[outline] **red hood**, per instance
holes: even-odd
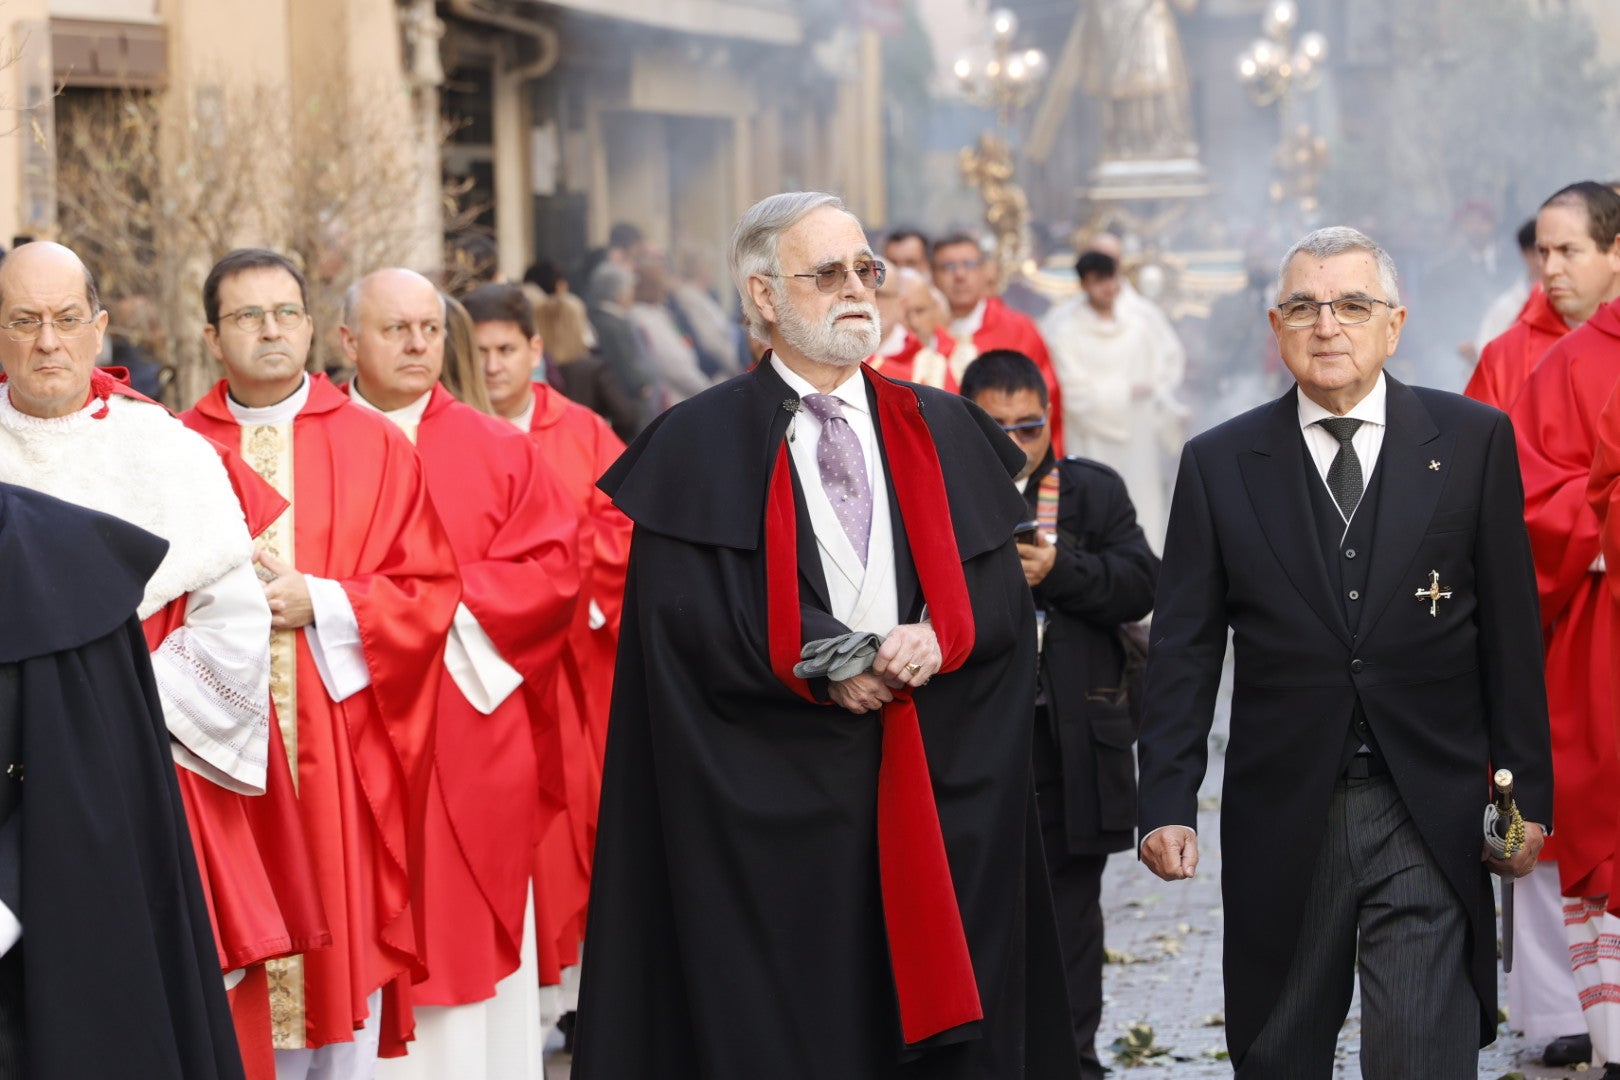
[[[1529,295],[1518,317],[1518,321],[1537,331],[1561,337],[1569,328],[1560,315],[1552,308],[1541,286],[1538,284],[1533,286]]]
[[[1597,331],[1620,340],[1620,300],[1600,306],[1590,320],[1585,324]]]

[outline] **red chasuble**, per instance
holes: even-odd
[[[609,709],[632,524],[595,483],[625,448],[602,417],[544,384],[535,384],[530,436],[580,514],[580,560],[582,589],[562,659],[554,698],[567,794],[567,811],[547,829],[535,854],[536,903],[547,911],[542,923],[554,932],[539,939],[539,973],[542,986],[560,983],[562,968],[578,962],[578,945],[583,936]],[[591,629],[591,600],[605,619],[601,626]]]
[[[1465,395],[1506,411],[1511,410],[1525,382],[1536,364],[1552,345],[1569,331],[1569,327],[1550,305],[1539,284],[1532,288],[1530,295],[1513,325],[1484,346],[1477,365],[1464,391]]]
[[[408,440],[388,420],[355,406],[322,375],[310,375],[309,399],[292,424],[293,507],[296,563],[299,571],[339,582],[355,611],[371,685],[338,703],[328,698],[304,633],[296,634],[298,806],[333,937],[333,947],[303,956],[301,988],[307,1046],[347,1042],[367,1017],[367,996],[383,987],[382,1054],[397,1057],[413,1033],[409,982],[426,974],[421,934],[420,877],[423,819],[431,761],[433,721],[445,640],[459,594],[454,555],[427,494],[421,463]],[[241,431],[226,405],[226,383],[220,383],[181,419],[194,429],[228,446],[241,445]]]
[[[427,820],[426,872],[428,979],[412,991],[419,1005],[462,1005],[491,998],[497,981],[518,968],[534,847],[541,830],[565,809],[555,711],[551,707],[556,673],[579,591],[578,518],[572,502],[522,431],[459,402],[440,385],[434,390],[415,436],[430,494],[455,551],[462,581],[462,600],[503,658],[525,681],[487,715],[476,709],[448,675],[440,684],[434,775]]]
[[[274,1080],[269,996],[264,960],[328,947],[332,943],[311,859],[297,815],[296,796],[283,744],[274,736],[267,744],[266,790],[262,796],[247,797],[222,787],[183,767],[175,769],[222,972],[244,969],[243,977],[227,994],[248,1080]],[[289,504],[257,476],[236,453],[211,439],[242,506],[249,533],[256,538]],[[184,623],[188,597],[182,595],[143,621],[143,631],[152,652]],[[109,369],[113,382],[97,380],[97,390],[157,405],[121,381],[122,369]]]
[[[924,355],[921,339],[908,330],[901,351],[889,356],[875,355],[866,361],[873,370],[881,371],[888,378],[936,387],[951,393],[959,393],[957,379],[950,366],[949,359],[956,342],[943,331],[936,331],[934,342],[928,354]]]
[[[989,297],[987,301],[980,329],[972,337],[979,356],[993,349],[1011,349],[1024,353],[1036,363],[1047,385],[1049,400],[1049,419],[1054,454],[1062,457],[1062,396],[1057,376],[1046,345],[1031,317],[1010,308],[998,297]]]
[[[1612,304],[1555,343],[1530,375],[1512,410],[1525,489],[1525,514],[1536,567],[1543,627],[1547,642],[1546,669],[1555,781],[1556,856],[1564,896],[1613,895],[1610,878],[1620,827],[1620,808],[1611,797],[1620,780],[1614,701],[1617,685],[1610,662],[1615,612],[1604,594],[1603,576],[1590,570],[1599,553],[1598,521],[1586,497],[1596,447],[1596,419],[1620,378],[1620,318]]]

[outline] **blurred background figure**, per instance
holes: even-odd
[[[699,366],[704,375],[712,379],[729,377],[743,368],[740,325],[719,301],[714,279],[715,257],[701,246],[693,243],[681,243],[676,249],[673,278],[668,282],[668,305],[677,325],[696,351]]]
[[[615,426],[615,433],[627,441],[634,438],[658,411],[661,387],[656,371],[644,353],[629,315],[635,294],[636,275],[614,259],[602,260],[591,276],[587,297],[589,319],[597,338],[599,354],[632,406]]]
[[[165,340],[160,308],[149,295],[142,293],[119,298],[110,305],[112,317],[107,336],[108,347],[104,351],[101,363],[105,366],[124,367],[129,373],[130,385],[145,396],[161,402],[173,375],[165,361]]]
[[[667,262],[662,252],[648,249],[635,267],[634,302],[628,312],[628,318],[637,335],[643,355],[656,375],[658,386],[653,407],[653,415],[706,389],[714,380],[704,372],[695,344],[678,323],[670,302]]]

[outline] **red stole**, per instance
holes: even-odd
[[[984,1016],[941,830],[918,715],[909,690],[898,690],[883,711],[882,759],[879,771],[877,817],[880,880],[887,936],[904,1040],[911,1045]],[[961,667],[973,649],[975,628],[937,452],[915,394],[863,367],[877,398],[877,417],[892,476],[907,478],[895,488],[919,580],[943,656],[943,673]],[[803,647],[799,602],[797,524],[786,441],[780,445],[768,492],[765,530],[769,653],[772,669],[783,683],[807,700],[815,701],[806,682],[791,674]]]

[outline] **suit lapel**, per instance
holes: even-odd
[[[1429,567],[1412,567],[1412,558],[1428,526],[1449,472],[1456,435],[1442,434],[1413,390],[1387,376],[1386,429],[1376,468],[1382,471],[1378,498],[1376,536],[1372,545],[1367,588],[1369,617],[1362,626],[1362,638],[1370,634],[1391,602],[1403,593],[1409,597],[1425,584]],[[1430,467],[1438,461],[1440,469]]]
[[[1340,604],[1334,595],[1316,538],[1316,527],[1307,480],[1305,453],[1299,428],[1297,387],[1274,403],[1269,421],[1251,449],[1239,455],[1239,466],[1251,504],[1269,545],[1295,589],[1326,626],[1348,645],[1353,642]]]

